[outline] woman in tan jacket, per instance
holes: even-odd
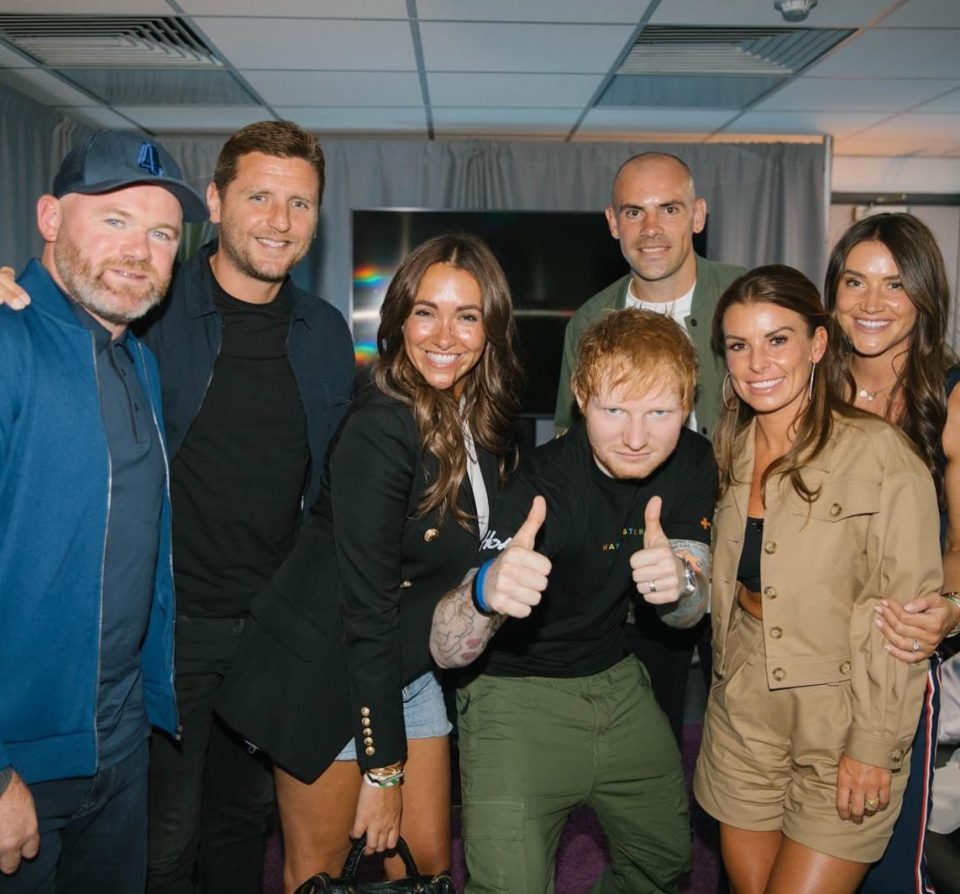
[[[713,582],[714,685],[711,691],[694,791],[702,806],[721,822],[721,848],[734,894],[852,894],[871,863],[881,856],[898,812],[909,769],[909,753],[925,683],[925,667],[895,660],[885,651],[873,610],[881,599],[903,602],[939,591],[941,580],[935,493],[930,475],[908,441],[891,425],[843,404],[828,336],[831,323],[814,285],[796,270],[775,265],[754,270],[734,282],[721,298],[714,320],[714,339],[727,364],[723,414],[716,438],[722,486],[716,516]]]

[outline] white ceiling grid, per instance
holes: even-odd
[[[433,0],[193,0],[0,0],[0,81],[91,126],[135,126],[154,133],[224,133],[265,117],[289,117],[322,134],[408,136],[413,138],[498,137],[570,140],[625,139],[717,140],[834,137],[835,154],[960,157],[960,2],[956,0],[820,0],[805,22],[787,26],[770,0]],[[235,90],[233,101],[213,104],[199,79],[194,90],[163,90],[147,65],[125,69],[122,102],[94,84],[109,84],[109,78],[80,78],[79,69],[55,69],[3,36],[3,16],[132,16],[182,19],[221,61]],[[693,95],[704,83],[690,76],[654,100],[644,79],[609,88],[638,37],[647,28],[781,28],[848,29],[852,34],[806,68],[761,82],[739,105],[719,108],[710,92]],[[187,68],[185,76],[200,79],[204,72]]]

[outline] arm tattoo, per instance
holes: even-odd
[[[692,555],[702,570],[696,574],[697,587],[694,593],[675,602],[656,606],[659,617],[668,626],[681,629],[692,627],[702,618],[708,607],[710,595],[710,553],[708,545],[696,541],[681,539],[671,539],[670,544],[674,552],[686,552]]]
[[[438,666],[445,668],[462,667],[468,665],[478,657],[506,619],[506,615],[482,616],[473,606],[471,593],[472,583],[476,569],[472,569],[459,587],[445,595],[435,609],[431,631],[430,644],[431,653]]]

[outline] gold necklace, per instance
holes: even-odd
[[[871,392],[863,388],[859,388],[857,393],[859,398],[871,402],[875,400],[878,396],[892,387],[892,385],[888,385]]]

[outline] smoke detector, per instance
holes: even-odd
[[[776,9],[780,11],[785,21],[796,22],[805,20],[809,14],[810,10],[817,5],[818,0],[775,0],[774,5]]]

